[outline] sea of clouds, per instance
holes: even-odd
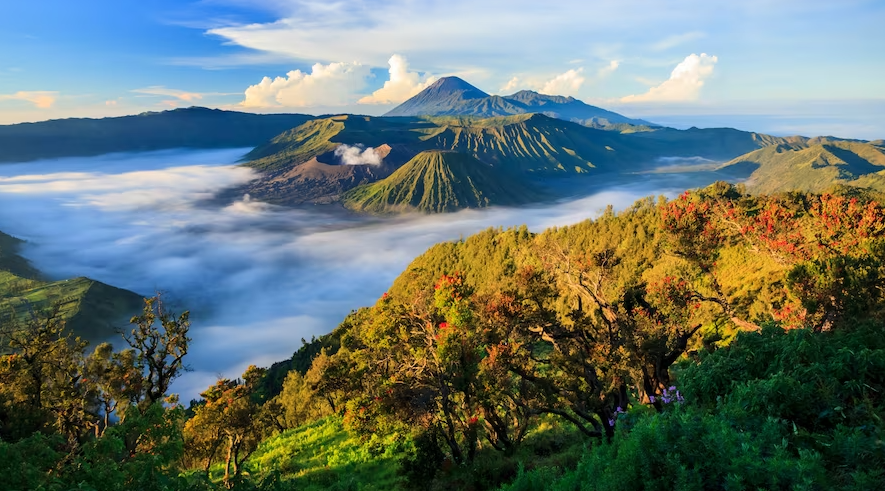
[[[602,184],[574,199],[526,208],[495,208],[426,216],[410,216],[382,219],[350,214],[334,206],[283,208],[259,202],[246,196],[233,202],[217,202],[215,192],[254,179],[252,170],[234,165],[249,149],[205,151],[165,151],[137,154],[122,154],[0,165],[0,230],[28,241],[22,253],[53,279],[86,276],[145,295],[160,291],[180,310],[186,308],[193,312],[192,346],[188,362],[192,368],[174,387],[187,401],[220,376],[237,377],[249,364],[266,365],[289,357],[301,344],[301,339],[330,332],[351,310],[372,304],[413,259],[435,243],[459,238],[489,227],[527,225],[532,231],[574,223],[595,216],[609,204],[621,209],[646,195],[672,194],[716,180],[712,174],[672,174],[629,176]]]

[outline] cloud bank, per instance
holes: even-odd
[[[52,107],[58,98],[59,93],[56,91],[19,91],[12,94],[0,94],[0,101],[7,100],[16,100],[30,102],[36,107],[42,109],[47,109]]]
[[[295,70],[287,73],[285,77],[264,77],[261,82],[246,89],[242,106],[252,108],[329,106],[338,106],[353,102],[355,96],[365,85],[370,72],[369,67],[358,63],[335,62],[325,65],[318,63],[313,65],[310,73]]]
[[[645,94],[631,95],[621,98],[621,102],[679,102],[694,101],[698,99],[705,80],[713,74],[714,67],[718,60],[717,56],[712,56],[702,53],[701,55],[691,54],[675,67],[671,73],[670,78],[659,85],[652,87]]]

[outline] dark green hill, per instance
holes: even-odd
[[[294,114],[261,115],[196,107],[159,112],[151,112],[130,116],[96,119],[77,118],[8,125],[0,125],[0,162],[16,162],[50,158],[97,155],[114,152],[148,151],[175,148],[222,148],[245,147],[258,145],[286,130],[310,120],[313,116]]]
[[[508,96],[489,95],[457,77],[444,77],[384,115],[386,116],[465,116],[488,117],[504,116],[531,113],[541,113],[554,118],[586,124],[594,124],[603,125],[614,124],[651,125],[648,122],[629,118],[614,112],[586,104],[572,97],[543,95],[533,91],[524,90]]]
[[[783,191],[797,191],[820,192],[841,184],[885,190],[885,147],[864,142],[817,138],[791,143],[783,143],[763,148],[739,157],[725,164],[721,169],[744,169],[752,172],[747,183],[749,189],[755,193],[768,194]]]
[[[537,200],[539,196],[518,180],[466,154],[452,151],[431,150],[420,153],[387,178],[375,183],[358,187],[343,195],[342,200],[346,207],[359,211],[385,213],[406,211],[445,212],[466,208],[479,208],[495,205],[515,205]]]
[[[129,318],[140,310],[143,301],[142,297],[132,292],[120,289],[84,277],[52,282],[44,280],[38,271],[31,266],[28,261],[17,254],[20,241],[0,231],[0,315],[6,320],[10,314],[24,320],[31,310],[38,313],[57,305],[71,332],[90,341],[99,342],[115,335],[115,329],[127,325]]]

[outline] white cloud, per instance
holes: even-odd
[[[153,86],[132,90],[131,92],[148,95],[171,97],[186,102],[193,102],[204,98],[204,94],[200,93],[167,88],[163,86]]]
[[[695,40],[700,39],[706,36],[706,34],[698,31],[694,31],[690,32],[669,36],[657,42],[652,45],[652,50],[657,51],[664,51]]]
[[[559,75],[548,81],[540,88],[539,92],[543,94],[552,95],[574,95],[584,83],[586,79],[582,74],[583,68],[569,70]]]
[[[674,102],[693,101],[698,99],[705,80],[711,76],[719,58],[702,53],[701,55],[693,54],[689,55],[673,69],[669,79],[659,85],[652,87],[644,94],[628,96],[621,98],[621,102]]]
[[[369,67],[358,63],[337,62],[326,65],[319,63],[314,64],[309,74],[300,70],[289,71],[285,77],[270,78],[265,76],[260,83],[247,88],[241,105],[247,107],[293,107],[338,106],[352,103],[359,91],[363,88],[370,73]]]
[[[521,80],[517,77],[513,77],[501,88],[499,92],[504,94],[508,94],[514,91],[520,86]]]
[[[619,67],[619,60],[611,60],[608,65],[598,70],[597,74],[597,78],[600,79],[604,78],[610,75],[616,71]]]
[[[361,145],[352,145],[342,144],[337,147],[334,152],[335,156],[339,157],[343,165],[381,165],[382,157],[372,147],[366,148]]]
[[[423,77],[416,72],[409,72],[407,59],[395,53],[388,61],[389,65],[389,80],[385,82],[383,87],[375,91],[370,96],[366,96],[357,101],[361,104],[398,104],[417,94],[435,81],[436,77],[425,75]]]
[[[0,101],[7,100],[15,100],[26,101],[32,103],[38,108],[44,109],[51,108],[56,101],[59,93],[55,91],[19,91],[12,94],[0,94]]]

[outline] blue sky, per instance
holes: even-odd
[[[880,52],[885,44],[885,3],[880,0],[711,2],[690,0],[650,1],[397,0],[393,1],[252,0],[34,1],[0,3],[0,124],[78,116],[96,117],[194,105],[263,112],[353,112],[379,115],[441,76],[458,75],[490,93],[509,93],[523,88],[568,95],[633,116],[654,117],[678,126],[727,124],[761,131],[827,133],[866,138],[885,138],[885,59]]]

